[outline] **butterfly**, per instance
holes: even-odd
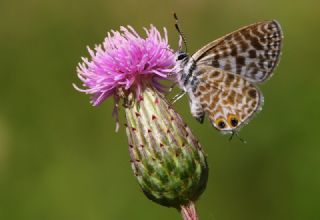
[[[257,85],[264,82],[271,77],[275,68],[279,62],[281,51],[283,35],[280,24],[274,20],[258,22],[241,28],[235,31],[209,43],[196,52],[191,57],[181,49],[183,40],[186,48],[185,38],[179,28],[176,15],[176,27],[180,35],[180,48],[175,54],[176,63],[175,70],[177,82],[182,91],[174,99],[175,102],[185,94],[188,94],[191,114],[202,124],[206,114],[213,127],[224,133],[231,133],[233,134],[250,121],[254,115],[262,109],[264,99],[262,94]]]

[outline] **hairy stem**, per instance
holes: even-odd
[[[195,206],[193,202],[191,202],[186,205],[182,205],[180,210],[183,218],[183,220],[199,220],[199,219],[196,212]]]

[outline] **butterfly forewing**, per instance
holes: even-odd
[[[199,83],[194,93],[196,98],[200,102],[203,109],[206,112],[209,119],[214,127],[221,131],[229,132],[238,129],[250,119],[256,112],[260,110],[263,103],[263,96],[257,87],[242,77],[238,75],[208,66],[198,66],[198,71],[203,73],[199,75]]]
[[[195,62],[197,66],[203,65],[210,66],[217,68],[236,74],[240,75],[246,79],[256,83],[263,82],[271,76],[273,71],[279,60],[281,49],[282,33],[280,25],[277,21],[266,21],[247,26],[210,43],[202,48],[193,55],[192,58]]]

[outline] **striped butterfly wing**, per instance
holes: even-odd
[[[283,37],[281,27],[277,21],[272,20],[253,24],[242,28],[216,40],[208,44],[195,53],[192,57],[198,66],[201,65],[211,66],[217,68],[239,75],[252,82],[256,83],[260,83],[271,77],[273,71],[277,64],[278,64],[281,51],[282,39]]]
[[[207,115],[212,125],[217,129],[225,133],[229,133],[240,128],[243,125],[247,123],[254,114],[261,109],[263,102],[263,95],[255,85],[242,77],[226,71],[209,66],[197,66],[197,71],[199,83],[194,92],[194,95]]]

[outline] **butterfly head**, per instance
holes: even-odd
[[[186,52],[182,51],[177,51],[175,54],[175,58],[176,62],[187,62],[189,58],[188,54]]]
[[[185,69],[189,60],[189,57],[187,53],[183,51],[180,50],[176,52],[174,57],[175,59],[176,65],[175,63],[175,68],[174,72],[176,73],[178,78],[180,79],[181,77],[181,75],[183,75],[185,71]]]

